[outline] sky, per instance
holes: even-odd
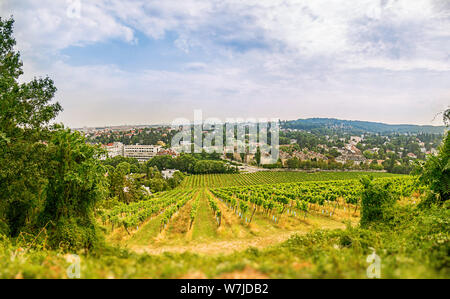
[[[21,52],[25,75],[20,79],[26,81],[35,77],[50,76],[58,89],[56,99],[65,108],[56,120],[71,127],[171,123],[173,119],[181,117],[193,119],[194,109],[202,109],[204,118],[269,118],[292,119],[318,117],[373,121],[397,124],[403,123],[440,125],[442,117],[435,115],[450,106],[450,0],[168,0],[0,0],[0,17],[14,16],[17,49]]]

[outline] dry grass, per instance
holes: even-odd
[[[220,279],[267,279],[270,277],[254,269],[249,266],[246,266],[243,270],[239,271],[234,271],[229,273],[225,273],[215,278]]]

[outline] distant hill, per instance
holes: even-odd
[[[301,119],[289,121],[281,121],[281,127],[285,128],[305,130],[322,129],[328,129],[354,133],[425,133],[442,134],[446,131],[444,126],[432,126],[428,125],[424,126],[405,124],[396,125],[374,122],[347,120],[342,120],[331,118],[309,118],[307,119]]]

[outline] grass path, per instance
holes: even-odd
[[[217,236],[218,223],[215,220],[214,216],[207,200],[206,193],[205,195],[206,190],[202,189],[200,192],[200,199],[198,208],[197,217],[193,227],[192,238],[193,240],[197,240],[215,239]]]
[[[147,245],[154,241],[160,232],[160,222],[162,217],[162,213],[143,224],[140,230],[137,231],[130,239],[128,243],[130,244]]]
[[[241,251],[251,247],[259,248],[260,249],[275,245],[285,241],[295,234],[305,234],[313,230],[312,228],[303,228],[302,230],[290,231],[278,231],[278,232],[263,236],[256,236],[248,238],[244,238],[216,241],[198,242],[177,246],[160,246],[156,247],[144,246],[133,246],[132,249],[137,253],[160,254],[167,252],[179,253],[188,252],[210,255],[230,254],[236,251]],[[324,229],[344,229],[345,225],[336,221],[331,222],[327,222],[326,225],[321,227]]]

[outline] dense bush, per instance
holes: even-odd
[[[394,204],[396,199],[391,189],[391,183],[379,183],[373,180],[373,177],[363,177],[360,181],[363,186],[363,189],[361,193],[361,207],[362,211],[361,218],[361,225],[366,225],[372,222],[377,221],[383,220],[383,212]]]
[[[427,199],[427,201],[423,203],[427,205],[434,203],[442,204],[450,199],[450,159],[449,161],[450,153],[450,134],[447,133],[439,150],[439,154],[436,156],[430,155],[422,166],[419,171],[420,179],[425,185],[429,186],[430,192]]]
[[[73,133],[69,130],[60,129],[54,132],[51,141],[47,147],[49,164],[46,173],[50,179],[45,189],[45,203],[37,221],[38,227],[46,227],[50,235],[50,246],[59,247],[61,243],[67,249],[91,248],[96,246],[98,237],[93,213],[95,205],[106,197],[107,193],[105,174],[106,170],[98,158],[103,152],[98,148],[86,144],[85,139],[77,132]]]
[[[237,168],[229,165],[225,162],[221,160],[215,159],[206,159],[210,156],[205,156],[205,158],[200,154],[183,154],[180,156],[174,158],[168,155],[161,156],[157,156],[153,158],[147,162],[147,167],[156,167],[160,170],[169,169],[177,169],[185,173],[198,174],[225,173],[233,173],[237,172]]]

